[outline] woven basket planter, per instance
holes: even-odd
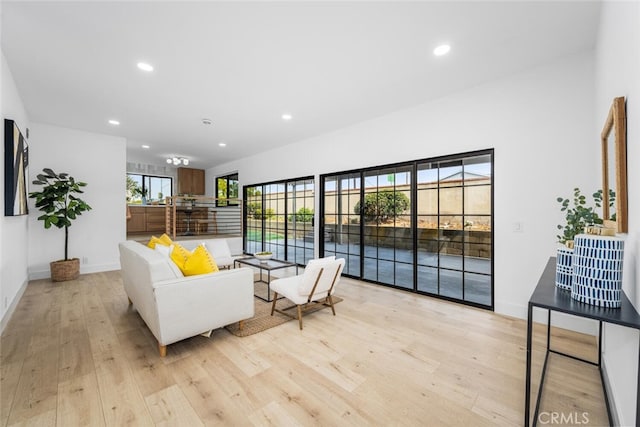
[[[55,261],[50,263],[51,280],[55,282],[74,280],[79,277],[79,258],[72,258],[74,259]]]

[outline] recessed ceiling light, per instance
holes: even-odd
[[[112,125],[116,126],[120,125],[120,122],[117,120],[112,119],[107,121],[109,122],[108,123]]]
[[[227,144],[223,142],[220,142],[218,145],[221,147],[226,147]]]
[[[288,121],[292,119],[292,115],[287,113],[283,114],[281,115],[283,116],[281,116],[283,120]]]
[[[446,54],[449,53],[449,52],[451,48],[449,45],[445,44],[438,46],[434,49],[433,54],[437,56],[441,56]]]
[[[138,68],[144,71],[149,72],[153,71],[154,69],[155,68],[151,65],[147,63],[142,62],[138,62],[137,65]]]
[[[150,147],[151,146],[145,144],[141,146],[143,149],[149,149]]]

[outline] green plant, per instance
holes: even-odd
[[[585,227],[597,224],[602,224],[602,220],[599,216],[594,207],[587,207],[586,197],[582,195],[579,188],[574,188],[573,199],[573,205],[570,207],[570,200],[559,196],[557,200],[561,205],[561,212],[565,212],[566,223],[558,225],[557,228],[562,231],[562,235],[557,236],[560,243],[564,243],[573,239],[578,234],[584,233]],[[593,196],[597,206],[596,192]]]
[[[127,176],[126,187],[127,201],[131,201],[133,199],[141,199],[142,197],[146,197],[148,193],[147,189],[143,190],[140,184],[131,178],[132,177]]]
[[[314,210],[306,207],[302,207],[294,214],[290,214],[288,219],[291,223],[295,218],[295,221],[300,222],[310,222],[312,221],[314,216]]]
[[[264,215],[262,210],[260,207],[256,207],[253,212],[253,216],[256,220],[263,219],[263,215],[265,219],[270,219],[274,217],[275,216],[275,212],[273,208],[268,208],[264,211]]]
[[[608,190],[609,196],[608,202],[610,210],[609,208],[610,215],[609,220],[616,221],[616,212],[611,213],[615,205],[616,194],[614,190],[610,189]],[[601,189],[596,192],[592,194],[595,201],[596,207],[601,208],[603,205],[603,190]]]
[[[130,201],[132,197],[136,196],[141,189],[139,184],[129,176],[127,174],[126,181],[126,201]]]
[[[73,177],[66,173],[56,174],[52,169],[44,168],[43,173],[37,175],[37,179],[33,181],[33,185],[39,185],[43,186],[41,191],[29,193],[29,198],[34,198],[36,202],[35,206],[44,213],[36,219],[43,221],[45,229],[49,229],[52,225],[58,228],[64,228],[65,232],[64,255],[64,260],[69,260],[68,253],[68,228],[72,225],[72,221],[76,219],[83,212],[91,210],[91,207],[85,202],[73,194],[78,193],[83,193],[81,188],[86,186],[86,183],[76,181]]]
[[[410,204],[409,198],[404,193],[388,190],[384,190],[377,193],[370,193],[365,196],[362,212],[366,221],[375,221],[378,225],[393,219],[407,210]],[[359,200],[354,207],[354,211],[357,215],[361,213],[361,206]]]

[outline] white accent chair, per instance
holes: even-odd
[[[279,279],[272,281],[270,287],[275,293],[272,305],[271,315],[277,312],[299,320],[299,328],[303,330],[302,312],[321,304],[331,308],[335,317],[335,311],[332,296],[340,279],[345,263],[345,259],[326,258],[310,260],[301,275]],[[276,309],[276,304],[279,295],[285,297],[295,304],[282,309]],[[297,308],[297,318],[286,311]]]

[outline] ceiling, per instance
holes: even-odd
[[[77,1],[15,2],[2,0],[2,47],[30,120],[127,138],[127,158],[161,165],[167,156],[177,155],[191,159],[190,167],[208,168],[269,149],[320,135],[439,97],[594,47],[601,4],[593,1],[543,2],[539,1],[405,2],[358,1],[234,2],[119,2]],[[444,42],[452,45],[449,55],[434,57],[433,49]],[[150,74],[135,67],[141,60],[155,66]],[[285,112],[294,116],[289,122],[280,118]],[[120,126],[109,125],[108,119],[120,120]],[[212,119],[212,125],[203,125],[202,118]]]

